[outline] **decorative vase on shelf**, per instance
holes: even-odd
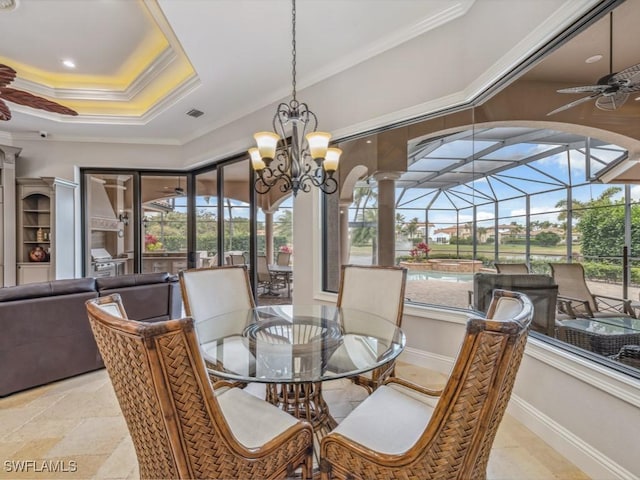
[[[42,262],[46,261],[47,257],[47,253],[41,246],[37,246],[33,248],[32,248],[29,253],[29,260],[33,262]]]

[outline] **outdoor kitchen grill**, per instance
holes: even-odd
[[[102,248],[92,248],[91,251],[92,261],[91,265],[92,269],[91,275],[95,277],[108,277],[115,276],[117,271],[117,264],[114,262],[112,257],[106,249]]]

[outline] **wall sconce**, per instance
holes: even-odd
[[[129,223],[129,219],[127,211],[123,213],[121,212],[118,217],[118,220],[124,224],[126,227]]]

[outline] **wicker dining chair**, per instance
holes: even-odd
[[[242,478],[269,479],[290,477],[300,466],[303,479],[312,477],[313,432],[310,424],[298,420],[270,404],[237,388],[228,388],[214,391],[206,374],[191,318],[145,323],[127,319],[118,294],[88,300],[86,305],[90,323],[133,441],[139,465],[140,479],[195,478],[219,479]]]
[[[202,322],[212,317],[236,310],[248,310],[255,307],[254,299],[246,265],[228,265],[216,267],[198,268],[179,271],[179,278],[186,315],[194,319],[196,331],[201,337],[201,348],[206,349],[211,348],[215,350],[218,346],[215,341],[207,344],[207,338],[215,339],[227,337],[223,346],[228,363],[232,365],[234,356],[242,363],[247,357],[246,346],[243,342],[243,338],[229,337],[229,331],[238,331],[235,325],[220,325],[216,327],[209,321],[206,326],[206,331],[203,331]],[[210,375],[211,379],[216,386],[230,384],[227,380]],[[247,385],[241,382],[232,382],[231,385],[243,387]]]
[[[192,317],[196,323],[211,317],[235,310],[254,308],[255,304],[246,265],[227,265],[226,266],[197,268],[180,271],[179,277],[184,306],[186,315]]]
[[[488,313],[489,319],[473,318],[468,321],[465,337],[451,374],[443,390],[434,391],[395,377],[389,378],[357,407],[329,434],[321,440],[320,466],[322,479],[460,479],[486,480],[486,470],[491,447],[508,402],[523,353],[534,309],[528,298],[520,293],[497,290]]]
[[[342,265],[341,276],[337,302],[337,307],[355,309],[371,313],[382,317],[394,323],[400,328],[402,322],[407,271],[406,268],[393,266],[376,266]],[[371,392],[386,378],[393,374],[395,362],[393,361],[386,365],[351,378],[353,382],[364,387]]]

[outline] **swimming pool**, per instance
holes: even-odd
[[[409,270],[407,273],[407,281],[413,281],[430,280],[445,281],[458,283],[459,282],[471,282],[473,279],[473,274],[467,273],[444,272],[428,271],[413,271]]]

